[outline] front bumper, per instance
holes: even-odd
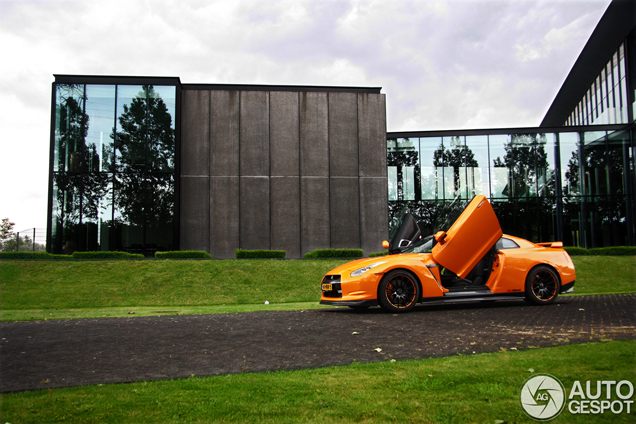
[[[377,306],[378,304],[377,300],[364,300],[352,301],[324,300],[320,300],[320,304],[324,305],[337,306],[365,307]]]

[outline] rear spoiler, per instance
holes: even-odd
[[[558,241],[556,242],[551,242],[537,243],[537,245],[542,247],[559,248],[563,248],[563,242]]]

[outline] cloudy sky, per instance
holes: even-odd
[[[282,1],[268,0],[0,0],[0,43],[3,59],[0,63],[0,218],[10,217],[18,231],[33,227],[46,227],[51,87],[55,74],[177,76],[185,83],[213,83],[359,86],[380,87],[387,96],[387,131],[538,126],[557,92],[610,0],[512,0],[508,1],[458,0],[296,0]]]

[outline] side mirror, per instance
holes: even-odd
[[[438,244],[444,244],[444,240],[447,234],[443,231],[440,231],[436,233],[434,237]]]
[[[388,241],[387,242],[386,240],[382,242],[382,247],[386,249],[389,249],[390,245]]]

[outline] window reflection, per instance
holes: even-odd
[[[494,198],[503,198],[508,197],[509,175],[511,173],[502,159],[506,156],[505,146],[510,144],[510,136],[506,135],[489,135],[490,159],[491,196]]]
[[[489,173],[488,166],[489,162],[488,143],[488,136],[466,136],[466,149],[474,154],[474,166],[467,168],[468,185],[468,199],[475,195],[483,195],[490,196],[489,177]]]
[[[65,84],[56,86],[56,102],[54,171],[68,171],[79,172],[81,169],[82,156],[85,152],[85,141],[88,122],[88,117],[85,112],[84,107],[84,102],[83,85],[77,85]]]
[[[77,250],[123,250],[151,255],[157,250],[173,249],[174,199],[176,87],[172,86],[151,86],[56,84],[55,89],[55,124],[53,164],[52,235],[51,252],[70,254]]]
[[[113,142],[111,135],[114,127],[115,91],[115,85],[86,85],[86,112],[89,124],[87,131],[86,143],[89,150],[88,166],[85,170],[91,172],[112,172],[113,156]]]
[[[627,84],[625,48],[625,43],[622,43],[580,101],[564,124],[565,126],[578,125],[609,124],[629,123],[628,108],[629,96],[627,90]]]
[[[434,156],[436,150],[436,146],[441,143],[441,138],[420,138],[421,167],[421,198],[425,200],[430,200],[439,199],[442,195],[443,191],[442,168],[435,165]]]
[[[565,245],[591,247],[621,244],[627,244],[629,233],[633,234],[633,214],[634,158],[633,135],[626,131],[611,133],[603,131],[590,131],[578,133],[528,133],[441,137],[421,137],[418,144],[421,157],[419,187],[414,200],[410,194],[411,162],[401,161],[399,166],[389,167],[390,201],[389,207],[391,219],[398,219],[406,207],[430,233],[436,230],[435,223],[444,220],[444,205],[456,196],[469,198],[476,194],[485,194],[489,196],[504,232],[536,241],[562,240]],[[395,141],[393,153],[408,151],[416,153],[418,145]],[[599,231],[607,232],[600,236]],[[398,179],[401,185],[398,191]]]

